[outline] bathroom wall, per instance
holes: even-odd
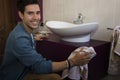
[[[77,18],[78,14],[78,13],[82,13],[84,17],[84,22],[97,22],[99,23],[99,27],[95,34],[90,38],[94,39],[108,41],[110,41],[111,33],[112,35],[112,30],[107,30],[108,26],[110,28],[114,28],[115,26],[120,25],[120,8],[119,10],[120,4],[120,0],[43,0],[43,17],[44,21],[49,20],[61,20],[70,22],[74,22],[72,21]]]

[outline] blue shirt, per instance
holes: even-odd
[[[11,32],[7,40],[5,51],[3,62],[1,66],[0,67],[0,80],[22,80],[25,73],[27,73],[29,71],[33,71],[40,74],[49,73],[53,72],[52,71],[52,64],[51,60],[47,60],[44,58],[43,58],[41,54],[38,54],[38,53],[34,47],[32,46],[36,46],[33,43],[33,41],[31,35],[27,32],[22,23],[22,22],[18,24]]]

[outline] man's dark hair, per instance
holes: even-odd
[[[38,4],[39,6],[39,0],[17,0],[17,5],[18,11],[21,11],[19,12],[24,13],[25,8],[27,5],[34,4]]]

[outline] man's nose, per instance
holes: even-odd
[[[36,14],[34,14],[34,19],[40,19],[40,15]]]

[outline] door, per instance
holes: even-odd
[[[10,32],[13,28],[15,25],[16,24],[14,20],[15,18],[14,17],[14,13],[13,15],[14,11],[13,12],[14,9],[13,4],[14,6],[13,0],[0,0],[0,63],[1,61],[4,53],[5,45],[6,41],[8,36]]]

